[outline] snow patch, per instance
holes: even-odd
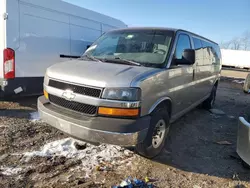
[[[235,119],[235,116],[229,115],[228,118],[233,119]]]
[[[225,112],[219,109],[210,109],[210,111],[212,114],[219,115],[225,115]]]
[[[22,170],[22,168],[19,168],[15,167],[17,168],[13,167],[0,167],[0,173],[4,175],[9,176],[19,174]]]
[[[245,82],[245,80],[233,80],[232,82],[240,84],[244,84]]]
[[[38,112],[34,112],[30,113],[30,120],[34,122],[39,121],[40,120],[40,116]]]
[[[32,157],[39,156],[43,157],[50,156],[63,156],[67,158],[71,158],[78,159],[82,161],[82,165],[86,172],[89,172],[93,170],[93,168],[99,165],[118,165],[122,163],[122,161],[131,159],[132,161],[133,152],[130,151],[119,146],[116,146],[104,144],[97,146],[92,145],[87,143],[85,149],[81,150],[77,150],[75,146],[77,144],[85,144],[84,142],[79,141],[72,138],[67,138],[65,139],[59,140],[46,144],[42,147],[40,151],[36,151],[28,152],[24,153],[24,157],[25,161],[29,161]]]

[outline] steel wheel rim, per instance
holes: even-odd
[[[161,120],[158,121],[155,127],[152,139],[152,144],[153,148],[157,148],[161,145],[164,140],[165,134],[167,134],[169,130],[169,128],[166,129],[166,125],[165,121],[161,119]]]

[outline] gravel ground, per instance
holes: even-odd
[[[227,68],[223,67],[222,72],[221,71],[222,76],[227,77],[243,78],[245,79],[247,75],[250,71],[250,70],[240,69],[231,68]]]
[[[65,145],[56,146],[49,155],[41,156],[42,151],[46,148],[45,144],[64,139],[68,136],[52,128],[41,121],[30,119],[30,113],[36,111],[36,97],[20,99],[14,102],[0,102],[0,187],[109,187],[119,183],[124,179],[129,176],[140,178],[149,177],[155,186],[164,188],[167,187],[195,188],[208,187],[250,187],[250,171],[242,167],[241,161],[236,154],[237,126],[237,120],[238,116],[250,111],[250,95],[242,93],[242,82],[229,79],[222,79],[218,89],[216,105],[216,108],[225,112],[225,115],[216,115],[200,108],[196,108],[171,125],[171,129],[169,138],[162,154],[153,160],[149,160],[132,153],[128,150],[119,147],[103,145],[99,146],[85,145],[76,141],[74,143],[75,148],[71,148],[65,149]],[[91,158],[84,158],[85,156],[92,156],[96,161],[91,168],[87,168],[87,161]],[[26,152],[33,152],[39,150],[40,155],[32,155],[28,160],[25,156]],[[110,152],[110,161],[108,155],[102,153]],[[73,151],[77,155],[68,155]],[[65,152],[57,149],[60,148]]]

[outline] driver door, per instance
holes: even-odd
[[[192,105],[194,100],[195,92],[193,89],[194,73],[194,65],[177,65],[177,61],[183,59],[182,55],[185,49],[192,49],[191,41],[189,35],[188,35],[184,33],[180,33],[178,37],[174,55],[170,71],[173,71],[173,77],[171,78],[171,82],[173,85],[174,97],[173,97],[175,104],[173,111],[176,115],[182,112]]]

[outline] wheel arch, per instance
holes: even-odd
[[[172,102],[171,98],[167,97],[164,97],[160,99],[155,102],[152,106],[148,112],[148,114],[150,114],[156,109],[159,107],[166,107],[167,111],[168,109],[169,117],[171,117],[172,113]]]
[[[216,79],[214,83],[214,86],[218,87],[219,81],[219,79]]]

